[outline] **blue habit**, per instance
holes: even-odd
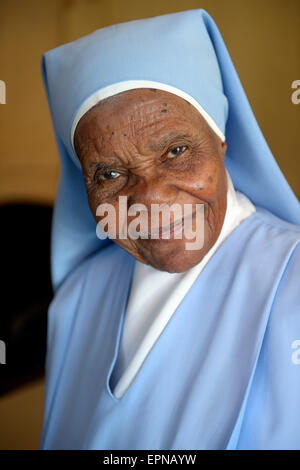
[[[300,309],[299,305],[300,235],[300,210],[299,203],[281,172],[259,128],[220,34],[211,17],[204,10],[192,10],[108,27],[43,54],[41,67],[61,163],[61,173],[56,197],[52,233],[52,277],[55,295],[49,310],[46,367],[45,408],[40,444],[42,449],[300,449]],[[196,99],[226,137],[227,149],[225,164],[235,187],[252,201],[257,210],[234,230],[211,258],[178,307],[147,357],[133,382],[122,398],[115,398],[109,385],[118,351],[135,262],[134,258],[110,240],[99,240],[96,236],[96,224],[89,209],[80,166],[72,146],[71,131],[74,117],[84,102],[99,89],[127,80],[146,80],[163,83],[180,89]]]
[[[259,208],[254,214],[240,224],[218,249],[175,312],[149,354],[132,384],[121,399],[116,399],[112,393],[109,382],[117,355],[123,320],[135,259],[116,245],[110,245],[81,264],[58,290],[49,312],[46,390],[46,403],[41,448],[46,449],[289,449],[300,448],[299,392],[300,388],[300,362],[293,361],[293,342],[300,338],[299,289],[300,248],[300,230]]]

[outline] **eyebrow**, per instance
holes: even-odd
[[[177,141],[186,140],[190,140],[191,136],[186,134],[177,134],[173,131],[165,136],[157,142],[152,142],[147,145],[147,149],[154,151],[160,151],[164,150],[167,145],[171,145],[173,143]]]
[[[104,170],[109,170],[115,168],[117,160],[118,164],[124,164],[118,157],[114,156],[112,156],[110,161],[106,163],[98,161],[95,160],[90,162],[88,166],[89,170],[97,169]]]

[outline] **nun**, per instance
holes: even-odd
[[[48,320],[44,415],[39,449],[157,449],[300,449],[300,296],[299,292],[300,256],[300,210],[299,203],[280,170],[259,128],[218,29],[207,11],[197,9],[113,25],[46,52],[42,57],[41,68],[61,164],[61,170],[55,203],[52,231],[52,279],[55,295],[48,312]],[[172,215],[169,224],[160,221],[133,238],[120,221],[120,200],[124,201],[129,222],[134,222],[132,207],[139,207],[149,221],[152,206],[191,208],[189,215]],[[113,214],[119,221],[115,237],[108,228]]]

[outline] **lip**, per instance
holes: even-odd
[[[150,240],[156,241],[165,240],[169,240],[174,233],[182,233],[184,224],[184,221],[186,221],[193,218],[196,213],[196,211],[191,214],[180,219],[172,223],[168,226],[163,227],[159,227],[159,229],[155,229],[151,231],[145,233]],[[163,238],[161,237],[166,234],[170,234],[170,238]],[[152,238],[153,235],[157,235],[158,233],[158,238]]]

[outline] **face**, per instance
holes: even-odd
[[[108,214],[96,215],[98,205],[109,204],[115,208],[117,237],[112,240],[141,262],[150,265],[159,270],[170,272],[183,272],[199,263],[216,241],[221,230],[226,210],[227,190],[227,182],[224,161],[226,146],[212,130],[198,111],[189,103],[177,96],[164,91],[152,89],[139,89],[126,91],[102,101],[87,112],[78,123],[74,137],[74,146],[81,164],[90,209],[98,224]],[[134,204],[142,204],[149,224],[149,238],[119,237],[119,215],[120,211],[119,196],[126,196],[127,210]],[[158,225],[151,231],[151,207],[171,208],[173,204],[182,209],[181,217],[177,217],[180,212],[169,211],[170,218],[167,227],[160,213]],[[186,222],[187,234],[202,230],[203,238],[201,243],[193,245],[193,250],[186,247],[197,240],[186,235],[183,228]],[[140,213],[127,217],[128,226]],[[196,208],[203,210],[201,219],[196,214]],[[163,235],[164,229],[170,229],[168,239]],[[175,236],[177,231],[183,230],[183,234]],[[154,232],[158,233],[158,238],[151,236]],[[199,228],[199,219],[204,223]]]

